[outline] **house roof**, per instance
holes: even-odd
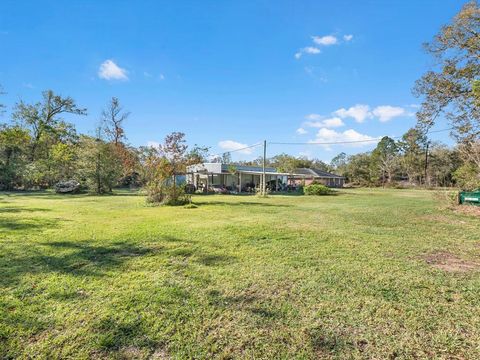
[[[315,178],[343,178],[343,176],[338,175],[324,171],[319,169],[307,168],[298,168],[296,169],[295,170],[295,174],[303,175],[307,176],[311,176]]]
[[[229,174],[230,165],[236,168],[234,169],[239,172],[246,173],[258,174],[263,172],[263,168],[256,166],[232,165],[217,163],[204,163],[187,167],[187,172],[200,173]],[[265,167],[265,173],[272,175],[287,175],[301,177],[326,178],[344,178],[341,176],[318,169],[304,168],[298,168],[292,173],[280,172],[276,169],[271,167]]]

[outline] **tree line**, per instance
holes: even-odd
[[[374,186],[389,185],[400,182],[416,185],[439,186],[456,186],[466,189],[480,188],[480,9],[476,0],[467,3],[448,25],[444,26],[431,42],[424,45],[426,51],[435,58],[435,65],[418,80],[414,87],[414,94],[423,100],[417,114],[417,126],[409,130],[398,141],[385,136],[373,151],[349,156],[343,153],[335,157],[329,165],[321,161],[281,154],[267,160],[267,165],[275,167],[283,172],[293,172],[295,168],[308,167],[338,172],[354,184]],[[7,120],[0,124],[0,190],[49,188],[62,181],[74,179],[90,191],[99,194],[110,192],[117,186],[142,186],[146,189],[149,201],[168,203],[183,202],[185,197],[183,188],[177,185],[176,175],[184,172],[189,164],[204,162],[207,158],[208,148],[198,146],[188,147],[183,133],[175,132],[166,136],[164,143],[157,147],[133,147],[128,142],[124,126],[130,115],[113,96],[99,116],[101,120],[93,136],[78,133],[74,125],[62,119],[65,115],[80,117],[87,115],[87,110],[76,103],[71,97],[58,95],[51,90],[44,91],[40,101],[33,103],[18,102]],[[457,144],[454,148],[428,141],[426,134],[442,117],[448,121]],[[218,160],[228,163],[232,160],[228,153]],[[0,101],[0,116],[5,116],[6,108]],[[262,164],[260,159],[243,164]],[[5,93],[0,86],[0,95]]]
[[[87,116],[87,110],[81,107],[70,97],[64,97],[49,90],[43,92],[41,100],[35,103],[18,102],[14,107],[9,120],[0,124],[0,190],[25,190],[50,188],[61,182],[72,180],[78,181],[78,185],[94,193],[102,194],[111,192],[114,187],[125,186],[145,187],[150,202],[163,202],[176,201],[183,197],[182,189],[177,186],[176,175],[184,172],[189,164],[205,161],[205,157],[208,149],[197,146],[189,149],[183,133],[175,132],[166,136],[164,143],[156,147],[134,147],[128,143],[124,126],[131,113],[124,110],[118,98],[113,97],[100,115],[100,121],[94,135],[79,134],[73,124],[65,121],[62,117],[68,114],[76,116]],[[5,110],[3,104],[0,109]]]

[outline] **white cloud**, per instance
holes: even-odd
[[[159,77],[160,80],[164,80],[165,78],[164,74],[160,74]]]
[[[297,134],[302,135],[309,133],[303,128],[301,127],[297,129],[296,132]]]
[[[320,53],[321,51],[321,50],[317,48],[312,46],[308,46],[301,49],[296,53],[295,52],[295,57],[296,59],[300,59],[301,58],[303,54],[308,54],[315,55]]]
[[[303,52],[309,54],[319,54],[321,52],[320,49],[319,49],[315,47],[306,47],[302,49]]]
[[[160,148],[160,143],[159,143],[155,141],[148,141],[147,144],[148,147],[158,148],[156,149]]]
[[[335,115],[341,118],[345,118],[349,117],[354,118],[356,122],[360,123],[364,122],[366,118],[370,118],[371,116],[369,105],[357,104],[355,106],[348,108],[350,109],[341,108],[334,112]]]
[[[231,140],[223,140],[218,143],[218,146],[222,149],[228,151],[243,149],[237,152],[244,154],[250,154],[252,153],[254,149],[252,148],[244,149],[242,148],[248,147],[248,145]]]
[[[312,113],[313,114],[309,114],[305,116],[305,119],[310,120],[320,120],[324,117],[318,114]]]
[[[406,111],[402,107],[398,107],[387,105],[382,105],[384,106],[379,106],[375,108],[372,112],[374,116],[378,117],[381,122],[386,122],[392,119],[393,118],[398,117],[404,115],[406,115]]]
[[[326,128],[321,128],[317,133],[315,139],[309,142],[314,143],[330,143],[322,145],[327,149],[331,149],[331,143],[345,142],[344,146],[360,147],[361,146],[369,145],[375,142],[378,142],[378,139],[372,137],[367,135],[362,134],[358,132],[353,129],[349,129],[343,132],[338,132],[334,130]]]
[[[325,127],[329,128],[340,127],[345,125],[341,118],[337,117],[333,117],[333,118],[326,119],[322,121]]]
[[[118,66],[114,61],[110,60],[106,60],[101,64],[98,72],[98,76],[103,79],[110,80],[128,80],[127,71],[124,69]]]
[[[319,121],[308,121],[304,123],[304,126],[308,127],[319,128],[329,128],[340,127],[345,125],[341,118],[337,117],[332,117],[334,118],[330,118]]]
[[[328,35],[324,36],[312,36],[312,38],[313,42],[319,45],[326,46],[337,44],[338,40],[335,36],[331,35]]]
[[[343,36],[343,39],[348,42],[349,40],[350,42],[353,38],[353,35],[351,34],[347,34]]]

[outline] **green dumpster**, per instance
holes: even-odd
[[[477,189],[477,190],[469,192],[463,191],[459,193],[459,203],[462,204],[470,204],[480,206],[480,189]]]

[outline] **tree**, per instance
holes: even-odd
[[[130,112],[124,110],[120,103],[118,98],[114,97],[113,96],[106,108],[103,110],[101,115],[104,127],[105,132],[109,141],[113,142],[116,146],[124,140],[126,139],[125,132],[123,126],[124,121],[130,116]]]
[[[27,131],[17,126],[10,126],[2,125],[0,128],[0,189],[10,190],[22,184],[22,177],[24,173],[24,169],[26,162],[27,147],[29,143],[30,137]]]
[[[22,101],[17,104],[13,113],[13,117],[20,125],[28,127],[30,129],[32,141],[29,159],[33,162],[36,158],[38,146],[44,138],[49,135],[58,135],[61,130],[72,129],[72,127],[63,122],[59,117],[62,114],[67,113],[79,115],[86,115],[86,109],[77,107],[76,103],[72,98],[55,95],[51,89],[42,93],[43,100],[34,104],[27,104]]]
[[[185,193],[185,189],[177,186],[177,175],[186,173],[187,166],[204,162],[208,149],[195,145],[192,150],[188,151],[188,146],[185,139],[185,134],[180,132],[173,132],[165,137],[164,143],[158,147],[143,148],[142,163],[146,182],[147,198],[147,202],[175,205],[183,204],[189,201]]]
[[[385,135],[378,144],[374,151],[372,153],[372,160],[377,163],[377,165],[381,172],[382,184],[385,184],[385,177],[388,183],[391,183],[394,176],[394,173],[398,165],[398,149],[397,145],[393,139]]]
[[[341,152],[341,153],[337,155],[331,160],[330,165],[333,169],[335,171],[339,174],[341,175],[345,175],[347,163],[348,163],[348,157],[346,153],[345,152]]]
[[[102,194],[110,192],[117,183],[121,173],[121,163],[114,148],[113,143],[104,141],[101,137],[102,129],[97,129],[97,137],[82,135],[79,142],[78,161],[79,174],[80,178],[91,192],[98,194]]]
[[[440,32],[434,37],[433,41],[424,45],[427,52],[437,60],[437,65],[434,69],[429,71],[418,80],[414,89],[415,94],[424,98],[421,108],[417,113],[419,124],[428,128],[434,124],[439,115],[444,114],[450,121],[455,130],[456,136],[463,141],[478,140],[480,133],[480,109],[478,105],[478,95],[475,91],[475,84],[480,75],[480,9],[476,1],[469,1],[453,19],[451,24],[443,26]]]
[[[480,157],[480,86],[479,82],[480,72],[480,9],[476,1],[470,1],[464,5],[460,12],[455,16],[450,24],[443,26],[441,30],[434,38],[432,42],[425,44],[425,48],[437,61],[436,67],[425,74],[416,83],[413,93],[424,98],[421,107],[417,113],[418,124],[427,129],[434,125],[440,115],[445,115],[453,127],[453,134],[467,151],[462,152],[468,168],[476,173],[475,177],[480,177],[480,164],[474,160]],[[476,150],[479,153],[471,153]],[[471,174],[471,171],[465,172]]]
[[[408,178],[409,183],[421,182],[422,175],[425,163],[423,162],[427,142],[427,138],[421,130],[417,128],[410,128],[402,137],[402,139],[397,143],[402,154],[401,165]]]

